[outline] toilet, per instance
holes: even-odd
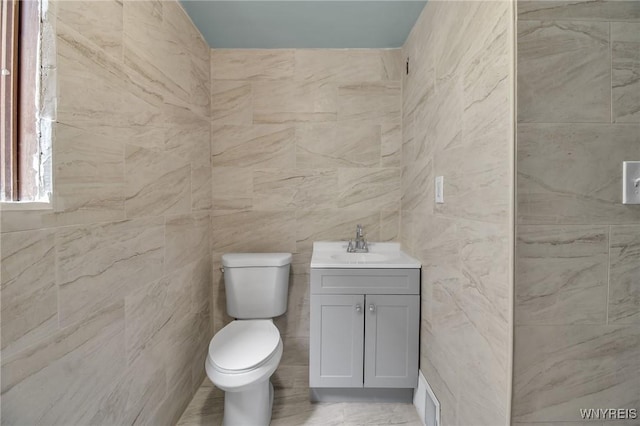
[[[211,340],[205,366],[207,375],[214,385],[225,392],[224,405],[223,425],[264,426],[270,424],[273,400],[273,387],[269,379],[278,366],[283,353],[283,345],[278,328],[274,324],[272,318],[286,313],[287,305],[289,274],[292,257],[291,253],[229,253],[222,256],[226,297],[227,313],[235,319],[216,334]]]

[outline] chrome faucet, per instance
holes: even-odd
[[[366,241],[364,237],[362,225],[358,224],[356,228],[356,236],[355,240],[350,240],[348,245],[347,252],[352,253],[368,253],[368,246]]]

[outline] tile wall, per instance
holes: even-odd
[[[285,344],[284,355],[274,379],[276,387],[285,388],[302,398],[307,398],[308,376],[309,294],[308,274],[313,240],[348,240],[354,236],[356,224],[362,224],[367,238],[372,241],[392,241],[398,238],[401,189],[401,67],[400,50],[351,49],[345,50],[213,50],[211,54],[211,159],[213,180],[211,236],[214,268],[214,329],[219,330],[226,321],[224,287],[219,270],[221,253],[237,251],[290,252],[294,255],[287,313],[276,320]]]
[[[155,424],[174,424],[204,376],[203,360],[211,334],[211,264],[210,245],[211,171],[209,153],[209,49],[177,1],[50,1],[45,24],[54,37],[43,39],[47,72],[57,88],[54,130],[54,196],[53,211],[3,211],[1,242],[2,274],[1,404],[3,424]]]
[[[422,311],[420,367],[441,403],[442,425],[481,425],[492,426],[509,424],[509,409],[511,377],[513,202],[514,183],[513,168],[513,121],[514,97],[512,92],[515,76],[513,69],[513,4],[507,1],[463,2],[429,1],[403,48],[403,61],[409,60],[409,72],[403,79],[403,115],[401,237],[403,247],[422,261]],[[444,204],[434,204],[434,176],[444,176]]]
[[[579,408],[640,408],[640,207],[621,205],[621,161],[640,159],[640,3],[632,1],[570,1],[555,2],[519,1],[517,41],[518,84],[517,177],[517,220],[513,420],[516,425],[543,424],[547,425],[581,421]]]

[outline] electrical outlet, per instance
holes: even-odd
[[[444,177],[442,176],[437,176],[435,179],[435,200],[436,204],[444,204]]]

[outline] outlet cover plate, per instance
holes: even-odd
[[[640,204],[640,161],[625,161],[623,164],[623,196],[622,194],[623,204]]]

